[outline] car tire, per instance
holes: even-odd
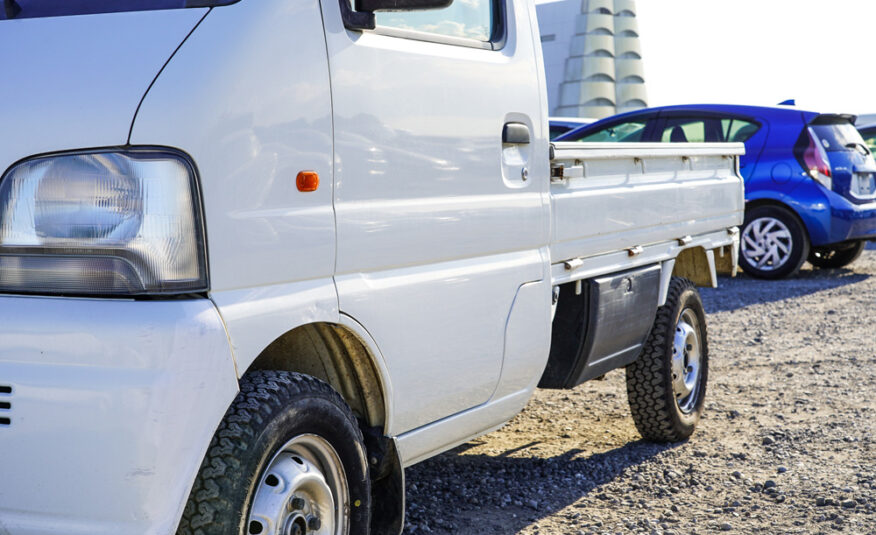
[[[370,520],[370,480],[362,434],[350,409],[338,393],[326,383],[307,375],[278,371],[254,371],[241,378],[240,390],[214,435],[186,505],[176,535],[247,535],[283,533],[368,534]]]
[[[846,266],[859,258],[866,246],[866,241],[862,240],[857,240],[834,245],[829,247],[813,247],[808,256],[808,261],[814,266],[820,268],[840,268]]]
[[[686,279],[672,278],[666,303],[659,308],[651,331],[638,359],[626,367],[626,380],[628,399],[635,426],[644,439],[657,442],[675,442],[687,439],[694,431],[703,411],[708,375],[708,346],[705,313],[699,294],[693,283]]]
[[[746,212],[741,234],[739,266],[748,274],[754,277],[764,279],[777,279],[784,278],[795,275],[809,255],[810,246],[808,237],[802,224],[793,212],[785,208],[777,206],[758,206]]]

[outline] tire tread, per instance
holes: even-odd
[[[685,291],[692,289],[696,291],[694,284],[688,279],[672,277],[665,305],[658,308],[653,327],[638,359],[626,367],[626,380],[628,400],[635,426],[644,439],[659,442],[676,442],[688,438],[689,434],[685,434],[676,426],[670,410],[675,409],[667,406],[669,395],[664,375],[665,355],[667,344],[667,334],[673,332],[677,305]]]
[[[308,375],[282,371],[260,370],[247,373],[240,381],[240,392],[229,408],[212,439],[186,505],[176,535],[214,535],[218,533],[231,533],[232,526],[226,526],[219,520],[221,511],[233,510],[235,506],[227,497],[235,495],[239,485],[245,483],[230,477],[241,465],[240,459],[250,447],[259,430],[295,398],[304,395],[326,398],[343,410],[349,421],[356,422],[352,412],[341,396],[329,384]],[[361,430],[354,425],[360,444],[363,440]]]

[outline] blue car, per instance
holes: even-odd
[[[806,260],[818,268],[835,268],[847,265],[859,257],[867,241],[876,238],[876,163],[854,124],[855,117],[850,115],[822,114],[785,107],[764,107],[725,105],[685,105],[643,109],[607,118],[561,135],[554,141],[609,142],[743,142],[747,151],[740,161],[740,173],[745,181],[746,214],[741,236],[740,266],[750,275],[768,280],[794,275]]]
[[[569,117],[549,117],[549,131],[550,139],[553,140],[559,136],[582,126],[590,124],[596,121],[596,119]]]

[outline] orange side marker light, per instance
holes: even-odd
[[[296,181],[297,185],[297,189],[301,192],[313,192],[317,190],[319,185],[319,176],[317,172],[311,171],[302,171],[298,173]]]

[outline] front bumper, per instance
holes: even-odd
[[[195,476],[214,431],[237,392],[238,384],[231,350],[223,323],[212,302],[206,299],[167,301],[134,301],[0,296],[0,395],[7,404],[0,422],[0,533],[14,535],[121,535],[168,534],[174,532]]]

